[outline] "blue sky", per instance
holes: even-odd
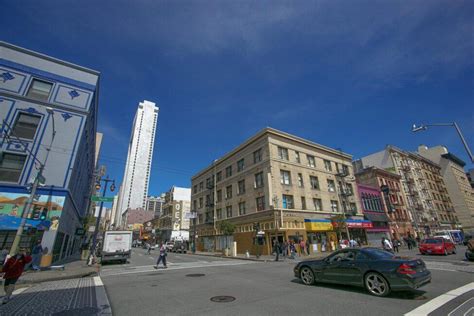
[[[108,173],[120,182],[123,174],[130,131],[137,104],[144,99],[156,102],[160,108],[149,194],[159,194],[174,185],[189,186],[192,175],[267,125],[352,154],[357,158],[382,149],[388,143],[413,151],[421,143],[431,146],[443,144],[464,160],[469,160],[453,128],[436,128],[415,135],[409,131],[412,123],[457,121],[470,144],[474,147],[474,1],[141,1],[29,1],[3,0],[0,39],[65,60],[101,71],[99,130],[105,133],[100,162],[107,165]]]

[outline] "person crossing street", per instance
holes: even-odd
[[[164,262],[163,263],[164,268],[167,268],[166,258],[167,254],[166,252],[166,248],[165,243],[164,245],[162,241],[160,244],[159,255],[156,265],[153,266],[155,267],[153,268],[158,269],[160,262]]]
[[[4,286],[5,296],[3,299],[2,304],[8,303],[14,291],[16,283],[22,274],[26,265],[32,261],[31,256],[27,254],[26,250],[22,249],[19,253],[9,258],[4,265],[1,272],[5,274],[3,276],[4,280]]]

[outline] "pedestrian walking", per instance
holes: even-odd
[[[2,302],[2,304],[8,303],[15,288],[16,283],[23,272],[26,264],[30,263],[32,260],[31,256],[27,253],[25,249],[21,249],[19,253],[9,258],[4,265],[2,269],[3,276],[4,280],[4,286],[5,296]]]
[[[288,253],[288,243],[287,241],[283,241],[282,246],[282,257],[284,258],[288,255],[287,251]]]
[[[152,248],[150,243],[147,243],[147,254],[148,256],[151,252],[151,248]]]
[[[396,239],[392,239],[392,243],[394,251],[394,252],[399,253],[399,247],[400,245],[398,239],[394,238]]]
[[[277,239],[274,239],[273,246],[273,251],[275,254],[275,261],[278,261],[279,260],[279,256],[281,248],[280,249],[280,244]]]
[[[38,240],[35,246],[33,247],[32,252],[32,266],[33,270],[37,271],[40,270],[40,265],[41,259],[43,252],[43,248],[41,244],[41,240]]]
[[[9,252],[7,248],[3,248],[1,252],[0,253],[0,265],[3,265],[5,262],[7,258]]]
[[[295,259],[296,251],[296,247],[294,241],[292,240],[289,245],[291,257],[289,258],[294,259]]]
[[[160,263],[161,262],[163,262],[164,268],[167,268],[166,258],[167,254],[165,245],[162,243],[160,243],[159,256],[156,265],[153,267],[157,270]]]
[[[300,248],[300,255],[303,256],[305,255],[305,244],[304,240],[301,240],[299,244]]]
[[[388,238],[382,237],[382,245],[384,250],[388,251],[393,253],[393,246],[390,241],[390,240],[386,239]]]
[[[306,245],[305,243],[306,248],[306,252],[309,257],[310,253],[310,244],[309,240],[306,240]]]

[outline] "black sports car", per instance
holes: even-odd
[[[387,296],[391,291],[404,290],[412,290],[423,286],[431,281],[431,273],[427,269],[424,262],[420,259],[415,259],[404,257],[397,257],[392,253],[376,248],[351,248],[342,250],[336,252],[323,259],[317,260],[309,260],[300,262],[295,266],[294,271],[295,276],[301,279],[304,284],[311,285],[317,282],[344,284],[365,287],[371,295],[380,296]]]

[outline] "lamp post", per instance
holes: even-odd
[[[412,132],[414,132],[423,131],[428,129],[428,127],[435,127],[439,126],[444,127],[454,127],[456,130],[459,136],[472,163],[474,163],[474,158],[472,153],[460,129],[456,122],[451,122],[453,123],[444,123],[426,124],[422,124],[418,126],[414,123],[412,127]]]
[[[11,257],[16,254],[24,229],[26,222],[31,210],[38,186],[40,185],[40,182],[44,183],[45,179],[43,175],[43,172],[48,159],[49,155],[56,133],[54,121],[54,111],[51,107],[47,107],[46,109],[48,116],[52,118],[52,126],[53,130],[50,144],[46,149],[47,153],[46,154],[45,161],[41,162],[35,158],[40,166],[37,174],[33,182],[30,195],[26,203],[25,203],[20,224],[17,230],[16,235],[9,253]],[[10,131],[12,130],[4,121]],[[12,134],[15,138],[19,139],[16,135]],[[20,141],[21,145],[24,143]],[[25,145],[25,150],[27,147]],[[32,153],[29,151],[30,155]]]
[[[97,236],[99,229],[100,221],[103,208],[103,202],[102,200],[100,204],[99,213],[96,222],[95,229],[93,237],[93,241],[90,253],[89,261],[89,265],[93,264],[92,263],[92,259],[95,253],[96,249]],[[115,189],[115,180],[109,179],[108,175],[105,179],[99,179],[97,183],[96,184],[96,190],[99,191],[101,187],[101,182],[105,183],[103,188],[102,197],[105,197],[108,185],[111,181],[110,190],[112,193]]]

